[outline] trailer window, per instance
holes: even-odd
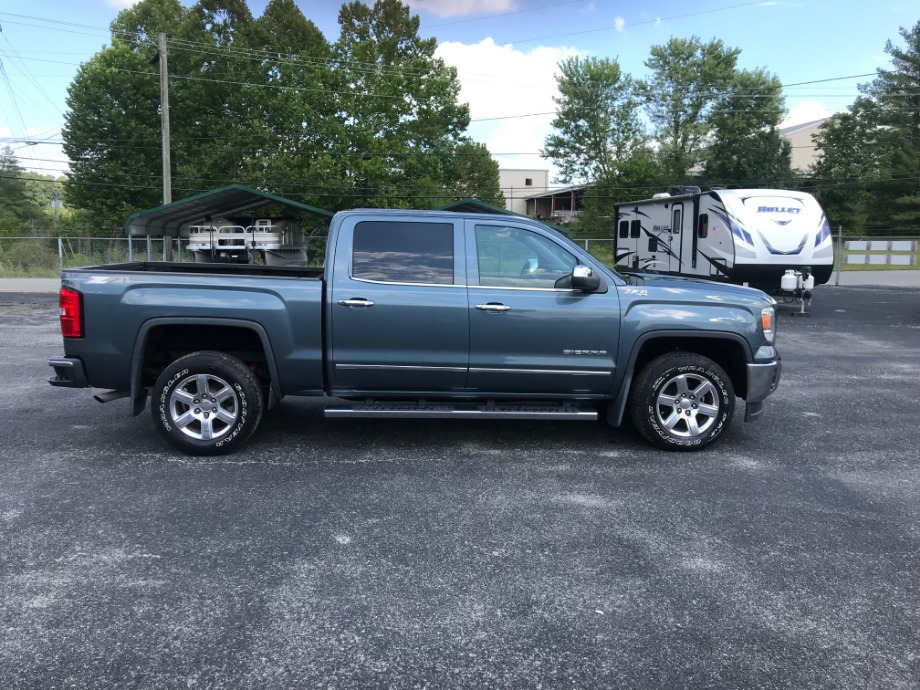
[[[697,234],[699,238],[706,238],[708,235],[708,214],[701,214],[699,217]]]
[[[648,252],[653,253],[659,251],[659,243],[658,238],[654,237],[649,237],[648,244]]]
[[[673,212],[672,234],[679,234],[681,230],[682,224],[682,214],[680,208],[675,208]]]
[[[641,221],[637,219],[630,222],[630,238],[639,238],[641,233]]]
[[[621,220],[619,224],[619,238],[624,238],[622,239],[628,238],[629,234],[629,221],[625,220]]]
[[[386,282],[437,284],[452,284],[454,280],[454,229],[452,224],[434,223],[364,221],[354,226],[352,278]]]

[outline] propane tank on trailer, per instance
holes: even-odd
[[[792,292],[796,289],[798,282],[797,272],[792,269],[786,269],[781,279],[781,290],[784,292]]]

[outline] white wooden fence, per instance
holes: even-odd
[[[908,240],[873,239],[869,240],[848,240],[844,242],[844,264],[855,265],[876,265],[880,267],[889,266],[907,266],[916,264],[918,240]]]

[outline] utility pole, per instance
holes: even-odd
[[[161,32],[158,36],[158,53],[151,62],[157,61],[159,65],[160,83],[160,100],[162,143],[162,169],[163,205],[169,204],[172,200],[171,182],[170,139],[169,112],[168,79],[167,52],[167,34]],[[171,240],[164,235],[164,258],[168,261],[172,260],[172,249]]]

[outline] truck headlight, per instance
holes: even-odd
[[[761,310],[761,322],[765,340],[769,343],[773,344],[775,331],[774,327],[775,321],[775,311],[773,307],[768,307]]]

